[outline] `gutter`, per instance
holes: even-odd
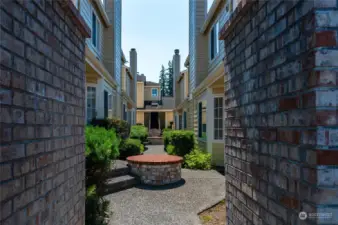
[[[212,5],[208,13],[205,21],[200,31],[203,35],[207,30],[207,29],[211,23],[217,9],[224,0],[214,0]]]
[[[92,0],[96,5],[106,27],[110,27],[112,25],[105,11],[104,7],[101,2],[100,0]]]

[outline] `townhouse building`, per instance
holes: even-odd
[[[174,124],[174,120],[173,112],[174,108],[174,98],[161,96],[160,84],[155,82],[145,80],[147,79],[143,74],[138,76],[137,85],[137,112],[136,123],[145,125],[149,130],[151,134],[153,129],[157,134],[163,129]]]
[[[199,146],[212,154],[212,164],[216,166],[224,166],[224,123],[223,119],[224,103],[224,77],[226,76],[223,63],[224,53],[224,43],[218,40],[219,28],[223,26],[230,16],[232,8],[231,1],[221,0],[214,0],[209,10],[206,1],[202,0],[189,0],[189,54],[184,64],[186,71],[176,72],[175,79],[176,92],[181,96],[176,96],[175,109],[175,119],[179,125],[175,128],[194,130],[197,137]]]
[[[83,0],[79,1],[73,0],[74,3],[78,8],[87,25],[91,30],[92,36],[86,40],[85,63],[86,61],[86,119],[88,123],[94,118],[108,118],[115,117],[127,120],[131,123],[135,120],[135,98],[133,100],[129,86],[130,80],[134,79],[133,73],[128,73],[125,64],[127,62],[121,48],[121,0]]]
[[[137,64],[137,56],[136,49],[131,49],[130,54],[130,66],[126,65],[127,61],[123,53],[122,56],[122,67],[121,82],[122,88],[121,86],[122,92],[122,114],[121,119],[126,120],[129,124],[133,125],[136,124],[136,90],[135,86],[137,82],[137,78],[132,74],[134,74],[136,70],[132,71]]]

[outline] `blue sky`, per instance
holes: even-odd
[[[122,0],[122,48],[127,59],[129,62],[129,52],[131,48],[136,48],[138,56],[138,71],[146,75],[148,81],[158,82],[159,74],[162,64],[167,67],[168,61],[172,59],[175,49],[179,49],[181,56],[181,66],[188,54],[188,24],[189,20],[188,15],[188,0]]]
[[[179,49],[181,56],[181,70],[185,69],[184,63],[189,51],[188,45],[189,19],[188,15],[189,5],[189,0],[122,0],[122,48],[127,59],[129,62],[129,52],[131,48],[136,48],[138,56],[138,72],[145,74],[148,81],[158,82],[159,74],[162,64],[167,68],[168,61],[172,59],[175,49]],[[208,0],[208,8],[211,6],[212,0]]]

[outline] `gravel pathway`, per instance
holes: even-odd
[[[145,154],[166,154],[166,152],[164,150],[164,146],[162,145],[147,145],[147,149],[148,148],[144,153]]]
[[[183,181],[178,184],[164,187],[151,187],[142,185],[106,196],[106,199],[110,201],[110,207],[113,213],[109,223],[111,225],[200,225],[201,223],[197,214],[207,208],[224,199],[225,193],[225,183],[224,176],[213,170],[207,171],[197,171],[182,169],[182,175]],[[146,153],[152,152],[150,154],[160,153],[161,148],[163,152],[163,146],[159,147],[148,146],[149,148]]]

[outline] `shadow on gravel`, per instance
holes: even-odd
[[[135,188],[141,189],[144,190],[165,190],[177,188],[182,186],[187,182],[182,178],[181,180],[173,184],[169,184],[160,186],[154,186],[142,184],[136,186]]]

